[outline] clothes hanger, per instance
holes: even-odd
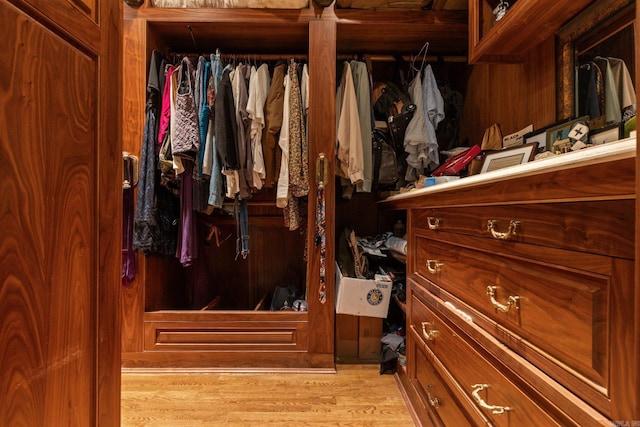
[[[410,70],[411,80],[413,80],[416,75],[422,75],[425,66],[427,55],[428,50],[430,45],[429,41],[426,41],[416,56],[411,55],[410,66]],[[418,57],[422,56],[421,65],[420,63],[420,68],[416,68],[415,62]]]

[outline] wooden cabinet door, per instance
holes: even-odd
[[[122,2],[101,0],[0,0],[0,158],[3,168],[0,190],[0,392],[1,399],[0,426],[117,426],[120,422],[120,354],[118,301],[120,284],[122,200],[122,165],[120,127],[121,38]]]

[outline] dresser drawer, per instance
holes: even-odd
[[[549,247],[553,247],[630,259],[634,259],[634,212],[635,204],[633,200],[560,203],[543,203],[527,205],[500,205],[480,207],[460,207],[429,209],[417,209],[413,211],[412,226],[417,229],[440,233],[457,233],[510,242],[519,242]]]
[[[534,355],[543,355],[551,364],[555,365],[558,379],[578,391],[586,383],[600,394],[607,394],[609,360],[608,333],[610,326],[610,297],[612,278],[601,272],[597,273],[523,259],[441,242],[417,236],[417,274],[429,280],[502,327],[489,328],[489,332],[535,363]],[[606,263],[609,259],[593,256],[585,256],[599,263]],[[529,351],[532,347],[538,351],[533,353]]]
[[[576,425],[558,413],[560,420],[554,419],[549,411],[536,400],[540,397],[527,395],[524,390],[504,374],[506,368],[501,366],[496,360],[490,359],[466,341],[466,335],[450,322],[445,320],[431,307],[414,294],[411,301],[412,307],[411,329],[428,348],[442,363],[448,370],[458,386],[461,393],[475,402],[478,408],[491,424],[498,426],[561,426]]]
[[[415,333],[411,333],[412,337],[408,339],[412,347],[409,351],[412,365],[411,369],[413,373],[412,384],[418,395],[423,406],[429,409],[430,413],[436,424],[448,427],[480,426],[487,424],[486,420],[479,411],[471,402],[463,396],[458,395],[456,385],[450,385],[440,374],[434,364],[441,364],[433,354]],[[450,377],[449,372],[444,373]]]

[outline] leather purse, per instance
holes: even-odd
[[[373,131],[373,137],[372,141],[374,165],[373,172],[373,182],[372,187],[373,191],[384,189],[395,189],[399,179],[399,172],[395,148],[387,132],[375,127]]]

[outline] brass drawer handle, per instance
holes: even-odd
[[[441,218],[432,217],[428,217],[427,220],[428,228],[431,230],[436,230],[440,228]]]
[[[427,268],[430,274],[436,274],[440,272],[443,265],[443,264],[437,261],[438,260],[433,260],[429,259],[426,263]]]
[[[504,412],[512,410],[510,409],[512,408],[504,406],[490,405],[483,399],[479,396],[480,391],[487,389],[489,386],[486,384],[477,384],[472,386],[473,389],[472,394],[473,397],[480,407],[484,409],[489,410],[495,415],[503,414]]]
[[[427,341],[432,341],[438,336],[439,332],[438,330],[434,329],[434,324],[431,322],[423,322],[421,323],[423,336]]]
[[[490,299],[490,301],[494,308],[502,312],[508,312],[513,306],[517,310],[519,310],[519,306],[520,296],[509,296],[508,299],[507,304],[502,304],[495,299],[497,288],[496,286],[488,286],[486,292]]]
[[[511,220],[509,224],[508,230],[505,232],[500,232],[496,230],[498,220],[487,220],[487,228],[491,233],[493,238],[500,240],[508,240],[516,234],[517,228],[521,225],[520,221],[515,220]]]
[[[439,406],[439,399],[436,397],[432,398],[430,393],[432,386],[433,385],[429,384],[427,386],[427,397],[429,405],[435,409],[437,409]]]

